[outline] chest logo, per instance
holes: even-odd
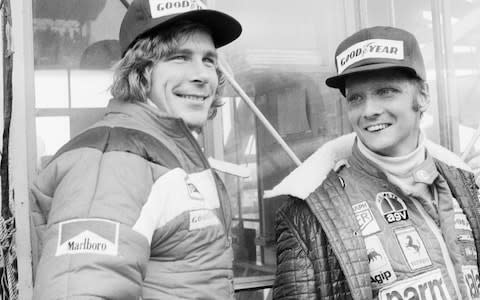
[[[188,175],[185,177],[185,181],[187,188],[188,193],[190,198],[194,200],[204,200],[204,198],[198,189],[193,183],[190,179]]]
[[[426,299],[449,300],[451,299],[441,273],[440,268],[411,278],[400,281],[393,285],[380,290],[378,299],[382,300],[396,300],[419,299]]]
[[[212,210],[193,210],[195,211],[190,211],[189,216],[189,231],[201,229],[207,227],[220,225],[221,224],[218,218]]]
[[[416,270],[433,265],[431,261],[425,246],[423,242],[415,228],[410,226],[411,227],[402,228],[394,231],[403,254],[411,270]]]
[[[378,208],[382,213],[387,223],[389,224],[406,220],[408,219],[408,213],[407,208],[403,200],[394,194],[390,192],[381,192],[376,195],[376,203]]]
[[[363,200],[363,202],[353,205],[352,206],[356,219],[360,227],[363,236],[367,236],[380,231],[380,229],[370,208],[367,202]]]
[[[480,280],[478,268],[476,265],[472,265],[468,266],[462,266],[462,270],[467,287],[469,295],[469,299],[480,299]]]
[[[369,264],[369,269],[370,273],[371,283],[380,285],[387,284],[393,282],[397,280],[396,274],[394,272],[386,253],[378,236],[374,235],[365,238],[365,244],[367,249],[367,253]]]

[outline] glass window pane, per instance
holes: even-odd
[[[37,108],[68,108],[68,99],[69,95],[68,88],[68,72],[65,70],[36,70],[34,75],[35,81],[35,99]]]
[[[112,83],[113,77],[113,73],[108,70],[71,70],[71,93],[72,97],[71,102],[71,107],[74,108],[99,107],[105,107],[111,97],[109,90],[109,88]]]
[[[435,73],[435,59],[432,23],[432,14],[429,0],[414,0],[398,1],[388,0],[386,1],[378,0],[366,1],[367,5],[367,21],[367,26],[388,26],[393,25],[397,27],[402,28],[414,34],[418,41],[424,58],[431,100],[431,104],[428,110],[424,115],[421,126],[428,138],[434,141],[439,142],[440,137],[437,98],[437,85]]]
[[[452,45],[454,70],[455,74],[456,96],[452,104],[456,106],[454,111],[458,111],[459,125],[458,129],[453,132],[459,135],[460,152],[465,151],[480,123],[480,53],[480,37],[478,33],[480,29],[480,3],[477,1],[450,1],[451,11]],[[480,151],[480,141],[477,141],[473,150]]]
[[[335,72],[334,59],[335,48],[346,34],[346,20],[340,16],[346,16],[344,1],[325,1],[303,0],[293,5],[279,5],[279,1],[265,0],[255,2],[255,9],[241,1],[215,1],[216,8],[234,15],[242,23],[243,32],[239,40],[225,47],[222,51],[238,82],[299,158],[303,160],[331,138],[350,131],[343,118],[341,96],[338,91],[328,88],[323,81]],[[271,189],[296,166],[278,143],[233,90],[227,89],[226,94],[227,100],[222,109],[224,154],[222,159],[247,167],[250,171],[250,178],[226,177],[225,181],[234,207],[235,224],[234,228],[235,274],[236,280],[258,282],[259,287],[267,281],[272,283],[275,270],[275,232],[274,225],[275,211],[284,203],[285,197],[263,199],[264,191]]]
[[[36,120],[37,142],[37,156],[41,167],[48,157],[54,155],[59,148],[70,139],[70,122],[69,117],[65,117],[37,117]]]

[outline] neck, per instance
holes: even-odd
[[[425,143],[425,139],[423,134],[419,134],[419,138],[416,149],[405,155],[393,157],[387,156],[383,156],[374,152],[370,150],[357,138],[358,147],[361,153],[370,160],[379,166],[384,172],[389,173],[393,175],[402,177],[410,174],[412,170],[424,161],[426,157]]]

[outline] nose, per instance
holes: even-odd
[[[203,61],[194,61],[193,63],[192,61],[191,76],[191,81],[198,84],[205,84],[212,80],[213,76],[217,76],[215,68],[207,66]]]
[[[374,119],[381,115],[383,112],[383,108],[381,104],[381,100],[377,99],[374,97],[369,97],[365,100],[364,104],[364,108],[363,115],[365,119],[370,120]]]

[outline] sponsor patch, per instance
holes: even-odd
[[[198,9],[202,9],[206,8],[204,4],[199,0],[149,0],[150,7],[152,18],[157,18],[172,14],[176,14]]]
[[[414,299],[423,300],[431,299],[440,300],[452,300],[448,292],[445,282],[442,277],[440,269],[437,269],[411,278],[409,278],[398,282],[392,286],[384,288],[379,291],[379,300],[410,300]]]
[[[69,254],[82,254],[87,253],[107,255],[116,256],[118,253],[119,223],[101,219],[76,219],[59,223],[58,240],[56,253],[55,255],[57,256]]]
[[[372,58],[385,58],[397,60],[404,60],[404,52],[403,41],[384,39],[370,39],[355,44],[351,46],[338,55],[336,58],[338,73],[340,74],[347,68],[353,64],[362,60]]]
[[[463,251],[463,253],[467,260],[472,260],[476,261],[477,259],[477,254],[476,249],[474,245],[461,245],[461,247]]]
[[[455,219],[455,229],[459,230],[463,230],[472,231],[472,229],[469,222],[466,217],[463,213],[456,213],[454,217]]]
[[[463,242],[467,241],[468,242],[474,242],[474,239],[472,234],[471,233],[467,233],[465,234],[459,234],[457,237],[458,240]]]
[[[189,218],[189,230],[195,230],[203,228],[210,226],[220,225],[219,219],[218,218],[212,210],[196,210],[194,211],[190,211]]]
[[[414,227],[407,227],[395,230],[395,234],[403,253],[406,260],[411,270],[416,270],[433,265],[423,242],[418,233]]]
[[[368,204],[365,200],[363,202],[353,205],[352,206],[357,221],[360,226],[363,237],[380,231],[380,229]]]
[[[480,298],[480,279],[478,269],[479,268],[475,265],[472,265],[468,266],[462,266],[462,270],[465,282],[467,286],[469,297],[469,299],[474,300],[479,300]]]
[[[185,182],[187,187],[188,193],[190,198],[194,200],[204,200],[203,196],[202,195],[197,188],[192,182],[190,179],[191,178],[187,175],[185,178]]]
[[[394,282],[397,278],[394,272],[386,253],[378,236],[374,235],[365,238],[365,245],[366,245],[369,263],[370,274],[370,278],[372,283],[376,283],[380,285]]]
[[[209,169],[196,173],[191,173],[186,176],[185,181],[187,185],[189,196],[192,200],[202,200],[204,203],[204,208],[214,209],[220,207],[220,202],[213,173],[210,169]]]
[[[381,192],[376,195],[376,203],[378,208],[382,213],[387,223],[391,224],[392,223],[407,220],[408,218],[408,213],[407,208],[403,200],[394,194],[390,192]]]

